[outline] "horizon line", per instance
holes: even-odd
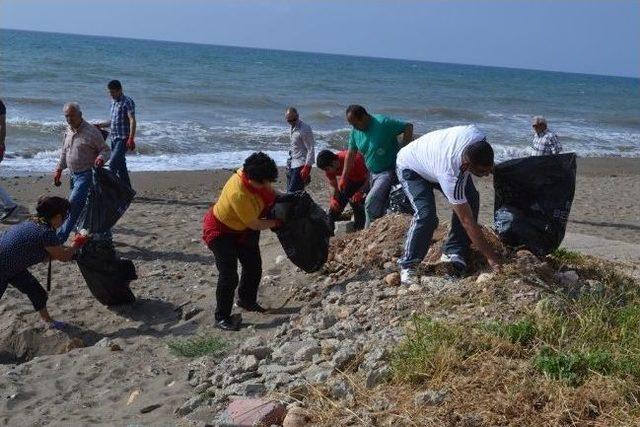
[[[168,43],[177,43],[181,44],[248,49],[305,54],[330,55],[357,58],[390,60],[436,64],[490,68],[510,70],[542,72],[580,75],[587,76],[616,78],[640,80],[640,72],[638,76],[618,74],[602,74],[570,71],[529,68],[510,66],[478,64],[455,62],[449,62],[399,57],[372,56],[318,51],[304,51],[292,49],[258,47],[254,46],[226,45],[203,42],[171,40],[134,37],[127,37],[95,34],[69,33],[18,28],[10,28],[0,27],[0,30],[7,31],[28,32],[48,34],[110,38],[113,39]]]

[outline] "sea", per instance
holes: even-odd
[[[532,135],[531,116],[544,115],[566,150],[585,156],[610,157],[638,157],[640,153],[640,79],[453,64],[144,40],[6,30],[0,30],[0,97],[7,106],[7,156],[0,166],[0,175],[9,176],[51,171],[55,166],[65,126],[62,108],[66,101],[80,102],[84,116],[89,122],[109,119],[110,101],[105,85],[113,78],[123,82],[125,94],[135,99],[138,123],[137,152],[128,156],[130,170],[194,170],[237,167],[249,153],[260,150],[271,154],[280,165],[286,162],[290,132],[283,113],[288,106],[296,106],[303,120],[313,128],[318,147],[345,148],[350,130],[344,111],[349,104],[361,104],[370,111],[413,122],[417,134],[455,125],[474,123],[484,129],[500,160],[527,155]]]

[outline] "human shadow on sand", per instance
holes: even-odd
[[[208,202],[188,201],[182,200],[170,199],[147,197],[136,197],[132,203],[145,203],[149,204],[170,205],[174,205],[189,206],[207,208],[212,203]]]
[[[119,249],[118,251],[119,255],[126,259],[147,261],[166,260],[170,260],[188,263],[197,263],[208,266],[213,265],[213,257],[187,253],[178,251],[158,251],[150,250],[133,245],[120,242],[117,245]]]

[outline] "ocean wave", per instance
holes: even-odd
[[[23,97],[17,97],[10,96],[3,98],[6,105],[34,106],[53,107],[61,108],[61,104],[60,101],[47,98]]]

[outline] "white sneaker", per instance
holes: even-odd
[[[449,263],[454,263],[463,265],[466,269],[467,265],[466,262],[460,255],[456,254],[452,254],[448,255],[443,253],[440,258],[440,262]]]
[[[401,284],[410,286],[410,285],[419,283],[418,282],[418,276],[416,270],[412,268],[408,268],[406,269],[402,268],[400,274]]]

